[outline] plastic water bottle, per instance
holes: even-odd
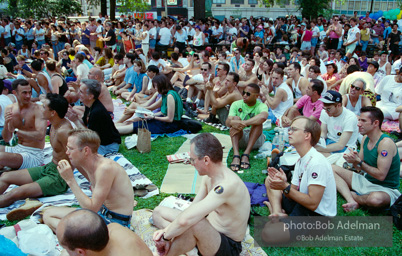
[[[272,149],[277,148],[279,148],[279,134],[277,133],[275,133],[275,136],[272,143]]]
[[[253,157],[256,159],[263,159],[268,157],[269,155],[270,157],[271,152],[269,151],[264,151],[260,153],[259,153]]]
[[[278,149],[281,151],[283,151],[285,142],[284,137],[284,133],[282,129],[279,134]]]

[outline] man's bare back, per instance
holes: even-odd
[[[56,164],[58,164],[59,161],[63,159],[68,159],[67,155],[66,154],[66,149],[68,134],[71,129],[72,131],[72,127],[71,123],[66,119],[63,119],[63,120],[59,127],[52,126],[50,132],[50,143],[53,149],[53,157],[52,162]]]

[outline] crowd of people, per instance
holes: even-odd
[[[108,224],[114,222],[129,228],[134,201],[134,196],[130,181],[123,168],[102,156],[119,151],[122,135],[136,133],[145,126],[153,134],[167,134],[177,132],[185,125],[182,116],[199,119],[206,123],[229,129],[234,154],[228,169],[222,161],[222,146],[216,138],[209,134],[200,134],[191,141],[190,159],[200,175],[207,176],[191,206],[183,212],[159,207],[154,210],[153,221],[159,229],[153,237],[161,255],[179,255],[197,246],[201,254],[239,255],[246,230],[250,204],[249,194],[236,171],[251,169],[249,154],[267,141],[263,131],[265,125],[275,124],[289,132],[289,142],[300,156],[291,181],[281,169],[269,168],[265,182],[271,215],[312,216],[336,216],[337,191],[347,200],[342,209],[348,212],[361,207],[387,209],[401,194],[399,190],[401,141],[396,143],[381,130],[384,120],[399,122],[402,130],[402,56],[399,49],[402,26],[398,21],[360,17],[355,17],[335,16],[328,19],[321,16],[311,20],[289,16],[278,18],[226,18],[222,21],[210,17],[204,20],[165,17],[160,20],[137,20],[123,15],[114,22],[100,15],[85,22],[73,21],[64,18],[35,20],[3,18],[0,28],[1,41],[0,76],[0,126],[2,138],[7,145],[0,147],[0,167],[13,170],[0,175],[0,207],[5,207],[21,199],[62,194],[70,187],[84,211],[59,207],[46,208],[43,217],[44,223],[50,226],[68,252],[79,250],[124,252],[128,245],[115,237],[128,235],[120,226],[106,225],[92,212],[97,212]],[[82,226],[81,218],[90,220],[86,224],[97,228],[87,236],[112,236],[99,245],[84,245],[71,237],[86,234],[71,227]],[[73,176],[74,166],[91,182],[92,198],[84,195]],[[129,102],[120,119],[114,118],[113,95]],[[53,154],[53,160],[44,166],[45,135],[49,133]],[[346,163],[345,168],[330,164],[326,157],[342,152]],[[141,249],[137,255],[151,254],[149,250],[136,235],[131,238]],[[28,211],[24,208],[9,212],[11,220]],[[268,230],[264,235],[267,240],[276,239],[277,234]],[[12,183],[20,186],[5,193]],[[402,139],[402,133],[393,131],[393,135]]]

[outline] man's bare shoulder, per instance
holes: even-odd
[[[153,255],[151,251],[144,242],[138,235],[127,228],[124,227],[119,224],[115,223],[108,224],[108,227],[110,240],[108,246],[110,246],[109,251],[112,252],[108,255],[135,255],[141,256],[139,255],[149,256]]]

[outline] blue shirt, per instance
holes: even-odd
[[[85,32],[84,30],[83,33],[84,35],[81,35],[81,43],[85,45],[89,45],[90,43],[90,38],[89,38],[85,36],[86,34],[87,35],[90,36],[90,32],[89,29],[86,28]]]
[[[135,72],[134,73],[133,77],[130,83],[134,85],[135,85],[136,89],[136,93],[141,92],[142,88],[143,77],[146,76],[146,73],[139,73],[139,74]]]

